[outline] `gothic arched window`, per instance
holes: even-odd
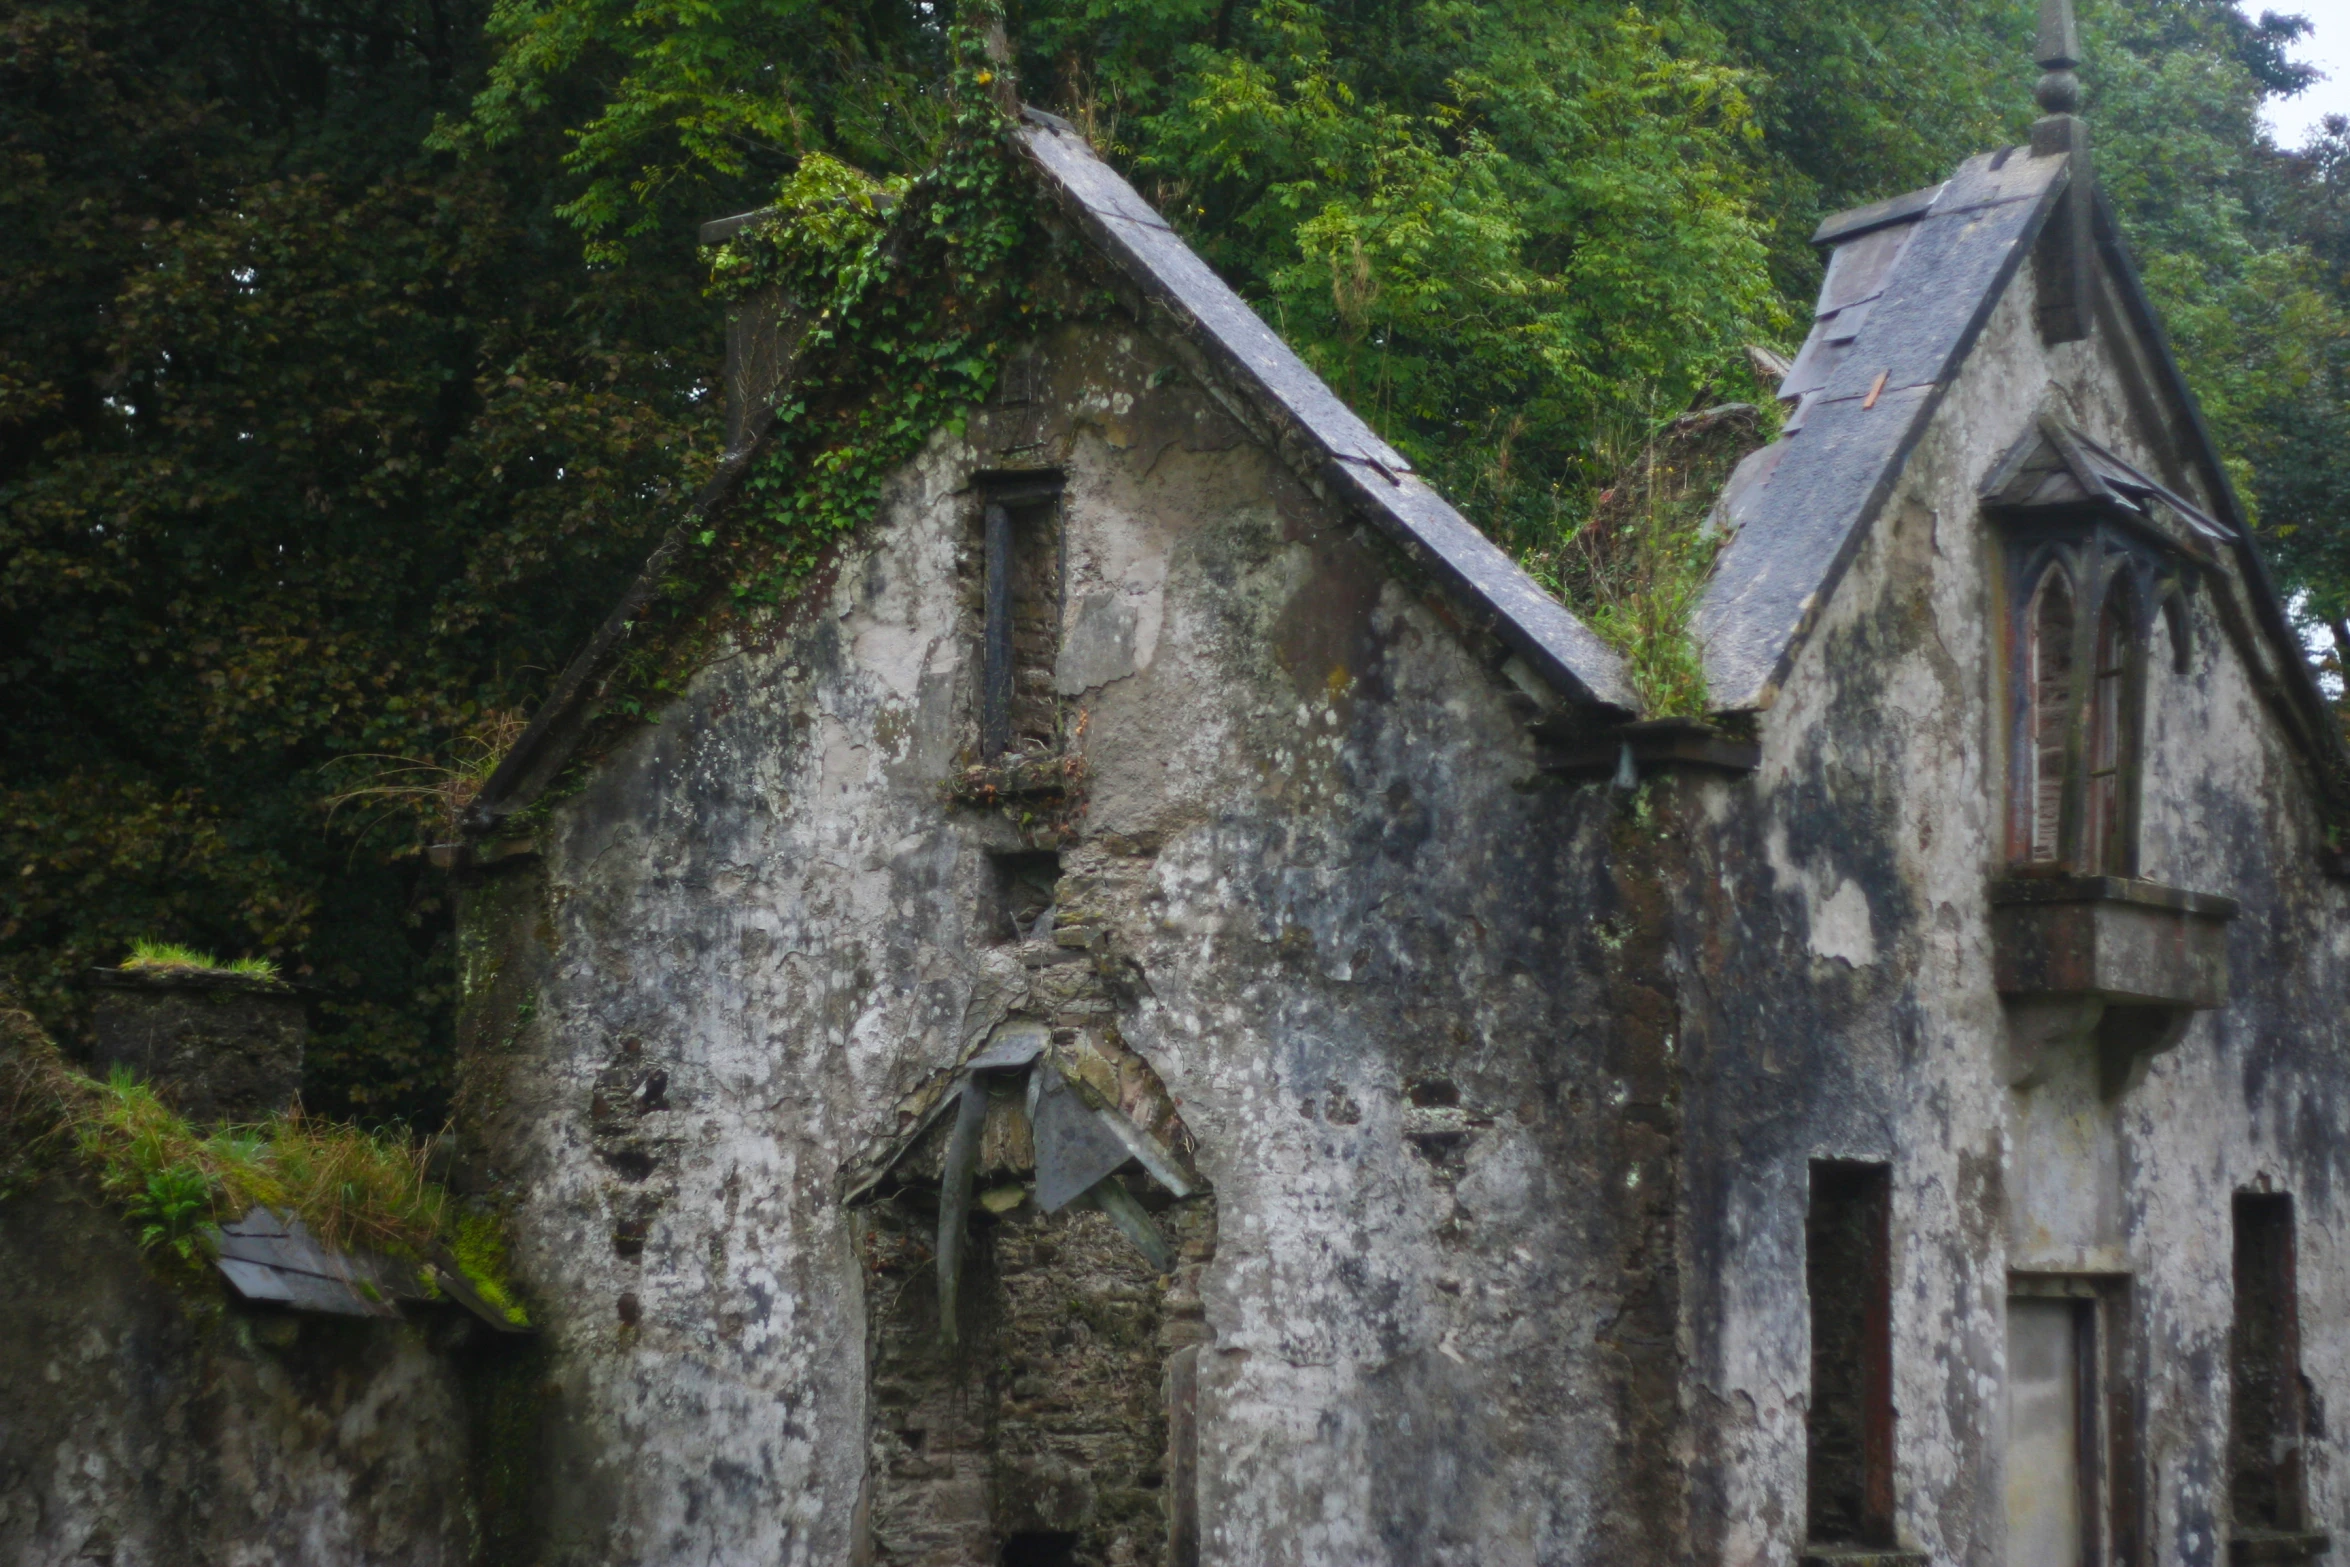
[[[2059,857],[2073,712],[2075,620],[2072,593],[2062,570],[2053,564],[2042,576],[2028,619],[2031,772],[2027,857],[2033,862],[2053,862]]]
[[[2125,769],[2134,754],[2126,680],[2134,630],[2125,579],[2117,575],[2108,593],[2098,623],[2087,717],[2084,818],[2081,869],[2089,874],[2127,874]]]

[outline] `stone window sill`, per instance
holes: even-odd
[[[1800,1567],[1930,1567],[1930,1558],[1926,1553],[1904,1548],[1808,1544],[1799,1559]]]
[[[2009,997],[2093,996],[2119,1003],[2201,1010],[2224,1006],[2227,996],[2226,922],[2237,912],[2234,901],[2131,878],[2018,873],[1996,880],[1989,891],[1997,989]]]

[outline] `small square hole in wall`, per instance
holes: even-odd
[[[1044,1531],[1027,1531],[1011,1535],[1005,1542],[1000,1560],[1003,1567],[1075,1567],[1077,1536],[1072,1533]]]
[[[982,923],[988,941],[997,943],[1050,938],[1051,928],[1050,912],[1055,905],[1061,870],[1059,855],[1051,850],[989,854],[989,885],[985,890]]]

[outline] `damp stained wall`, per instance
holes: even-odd
[[[2103,1274],[2125,1336],[2119,1377],[2138,1449],[2114,1547],[2139,1563],[2207,1567],[2225,1560],[2231,1194],[2242,1189],[2288,1190],[2298,1200],[2304,1371],[2320,1404],[2342,1397],[2350,1343],[2350,1260],[2342,1256],[2341,1162],[2350,1145],[2342,1018],[2350,1008],[2345,888],[2320,872],[2323,836],[2312,775],[2245,663],[2274,655],[2233,639],[2207,590],[2194,598],[2187,672],[2172,671],[2168,629],[2154,630],[2145,745],[2143,875],[2244,905],[2228,931],[2231,1001],[2196,1019],[2117,1101],[2076,1061],[2025,1092],[2007,1087],[2004,1013],[1994,988],[1987,889],[2004,867],[2005,759],[1996,534],[1975,503],[1981,480],[2046,407],[2208,506],[2181,457],[2192,437],[2150,398],[2145,352],[2107,299],[2088,342],[2043,347],[2028,266],[2006,294],[1760,727],[1764,761],[1751,780],[1681,785],[1693,854],[1675,893],[1686,1034],[1685,1226],[1694,1535],[1700,1560],[1775,1566],[1794,1562],[1804,1539],[1804,1409],[1810,1383],[1802,1224],[1809,1160],[1888,1161],[1893,1172],[1894,1348],[1900,1540],[1940,1564],[2002,1562],[2004,1313],[2009,1271]],[[2312,1527],[2343,1533],[2342,1436],[2327,1414],[2307,1449]]]
[[[1671,1036],[1655,884],[1617,874],[1626,815],[1601,792],[1544,781],[1501,658],[1243,430],[1225,399],[1148,332],[1117,320],[1068,329],[1010,381],[1022,397],[937,438],[887,489],[878,516],[772,638],[732,648],[555,808],[539,860],[479,874],[466,891],[465,1117],[478,1180],[512,1197],[516,1263],[550,1343],[546,1561],[885,1562],[896,1548],[866,1505],[871,1464],[903,1457],[868,1398],[866,1278],[841,1206],[841,1170],[901,1129],[906,1098],[1034,996],[987,909],[992,854],[1028,843],[1003,815],[944,798],[975,742],[977,473],[1047,467],[1065,474],[1061,685],[1090,770],[1085,816],[1061,847],[1063,915],[1084,927],[1115,1031],[1172,1095],[1216,1204],[1214,1256],[1197,1274],[1200,1560],[1260,1565],[1667,1560],[1683,1526],[1675,1409]]]
[[[0,1303],[0,1559],[17,1567],[268,1567],[293,1561],[327,1567],[460,1567],[477,1560],[489,1515],[476,1482],[491,1464],[476,1442],[499,1369],[457,1350],[448,1319],[393,1322],[318,1317],[235,1306],[214,1279],[166,1280],[138,1249],[135,1229],[80,1182],[57,1176],[0,1204],[0,1271],[11,1283]]]

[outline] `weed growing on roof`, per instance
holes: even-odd
[[[189,1265],[201,1260],[207,1230],[263,1206],[297,1217],[327,1246],[422,1262],[447,1245],[478,1291],[519,1325],[526,1321],[503,1281],[504,1245],[493,1216],[459,1212],[449,1195],[426,1177],[424,1147],[293,1111],[257,1123],[205,1129],[193,1125],[120,1068],[103,1083],[73,1070],[28,1013],[0,1003],[0,1199],[27,1189],[50,1169],[77,1165],[133,1226],[142,1248]]]
[[[356,753],[336,759],[339,767],[358,770],[353,781],[326,800],[330,818],[348,806],[379,813],[358,830],[362,839],[381,822],[406,814],[431,820],[444,837],[455,838],[464,814],[527,726],[521,713],[510,710],[483,712],[452,745],[450,761],[384,753]]]
[[[1704,717],[1710,709],[1702,659],[1690,625],[1725,535],[1707,524],[1712,506],[1741,457],[1768,441],[1773,419],[1752,405],[1730,404],[1672,420],[1615,443],[1614,481],[1597,496],[1588,519],[1562,545],[1527,563],[1621,655],[1645,717]]]

